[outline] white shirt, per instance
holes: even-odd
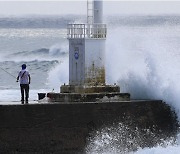
[[[22,70],[19,72],[19,75],[18,75],[20,80],[20,84],[29,84],[29,75],[30,75],[29,72],[26,69],[25,70]],[[23,73],[25,74],[23,75]],[[24,73],[25,72],[25,73]]]

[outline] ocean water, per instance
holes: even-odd
[[[162,99],[173,108],[174,108],[180,121],[180,81],[179,83],[180,75],[180,16],[108,16],[105,20],[108,26],[108,31],[106,47],[106,81],[110,84],[116,83],[121,86],[121,91],[131,93],[133,99]],[[0,100],[1,104],[6,102],[11,103],[17,103],[20,99],[20,94],[19,85],[15,79],[23,63],[26,63],[32,78],[32,82],[30,86],[30,100],[37,100],[37,92],[48,92],[52,91],[59,92],[60,85],[64,83],[68,83],[68,42],[66,38],[66,26],[70,21],[71,23],[85,21],[85,17],[79,16],[65,16],[67,17],[55,16],[51,17],[47,16],[32,17],[0,17]],[[119,125],[114,128],[105,128],[97,132],[96,136],[92,139],[87,148],[87,153],[128,153],[127,149],[123,148],[123,145],[117,145],[115,141],[122,136],[117,136],[123,132],[127,132],[126,126]],[[130,153],[145,154],[153,154],[168,153],[178,154],[180,150],[180,139],[177,133],[177,139],[174,145],[171,140],[165,141],[156,147],[151,148],[139,149],[135,152]],[[136,141],[129,138],[130,143],[136,144]]]

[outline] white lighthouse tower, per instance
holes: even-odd
[[[87,0],[87,24],[69,24],[67,30],[67,37],[69,41],[69,85],[61,86],[61,93],[86,93],[103,92],[107,92],[108,87],[109,87],[115,91],[120,91],[118,86],[107,86],[105,82],[105,44],[106,40],[107,32],[106,24],[103,23],[103,2],[99,0]]]
[[[102,20],[103,12],[103,6],[102,1],[98,1],[94,0],[96,1],[88,1],[87,18],[87,23],[85,24],[69,24],[68,27],[69,52],[69,84],[73,86],[94,86],[101,85],[99,86],[105,85],[105,66],[104,60],[105,56],[105,45],[107,29],[106,28],[106,24],[103,24],[103,18]]]

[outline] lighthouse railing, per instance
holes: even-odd
[[[68,24],[67,29],[67,38],[70,39],[83,38],[100,39],[105,39],[107,34],[107,29],[106,24]]]

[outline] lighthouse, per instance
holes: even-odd
[[[87,4],[87,23],[85,24],[69,24],[68,27],[68,34],[67,34],[69,42],[69,84],[73,86],[100,86],[105,85],[105,50],[105,44],[107,33],[107,31],[106,24],[103,24],[103,6],[102,1],[88,1]]]
[[[107,85],[105,79],[105,46],[107,34],[107,29],[106,24],[103,23],[103,2],[100,0],[87,0],[87,23],[78,23],[68,24],[67,29],[67,38],[69,42],[69,81],[68,85],[65,84],[60,86],[60,93],[48,93],[47,95],[50,99],[50,101],[63,102],[90,102],[115,100],[122,101],[126,100],[130,100],[130,93],[120,93],[120,87],[116,85]]]

